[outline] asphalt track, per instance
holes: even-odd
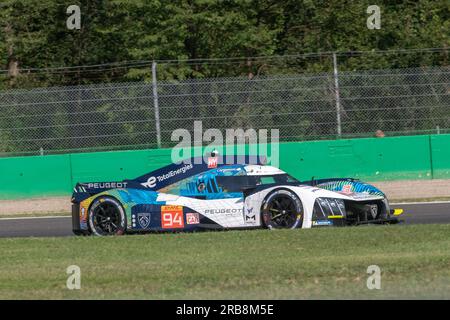
[[[72,236],[71,225],[71,217],[40,217],[38,218],[6,218],[0,219],[0,237],[57,237]],[[403,208],[405,213],[401,215],[402,224],[443,224],[450,223],[450,202],[429,202],[427,203],[420,203],[398,204],[392,205],[392,208]]]

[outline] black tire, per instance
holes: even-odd
[[[112,197],[106,196],[100,196],[94,200],[89,209],[89,227],[92,233],[93,234],[98,236],[123,235],[126,231],[126,215],[122,206],[118,200]]]
[[[300,199],[291,191],[287,189],[276,189],[267,195],[262,205],[261,213],[264,226],[270,229],[288,229],[301,228],[303,221],[303,206]]]

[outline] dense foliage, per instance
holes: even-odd
[[[139,68],[125,67],[90,69],[49,70],[38,72],[26,69],[103,64],[120,61],[182,59],[226,58],[249,56],[289,55],[333,51],[359,51],[447,47],[450,42],[450,4],[448,0],[390,0],[378,1],[381,11],[381,30],[368,30],[366,22],[369,15],[366,11],[373,1],[327,0],[170,0],[65,0],[61,1],[45,0],[2,0],[0,7],[0,68],[5,70],[1,86],[7,87],[45,86],[56,84],[73,84],[148,78],[151,73],[148,65]],[[263,59],[223,61],[219,63],[180,63],[164,65],[160,76],[164,78],[180,78],[266,74],[288,70],[302,70],[321,71],[332,66],[329,56],[304,59],[272,60]],[[360,69],[421,66],[449,61],[447,54],[424,54],[419,52],[415,54],[373,55],[369,58],[349,55],[340,57],[341,67],[348,69]],[[66,26],[67,6],[77,3],[81,8],[81,30],[68,30]]]
[[[204,118],[205,126],[217,128],[279,128],[282,140],[300,140],[337,137],[337,132],[332,52],[337,52],[341,86],[343,136],[371,136],[376,129],[381,129],[392,135],[450,129],[448,83],[448,47],[450,43],[450,2],[446,0],[391,0],[377,1],[381,11],[381,29],[369,30],[367,26],[367,9],[374,1],[326,0],[80,0],[1,0],[0,5],[0,146],[0,153],[10,154],[154,147],[156,142],[152,89],[146,82],[151,82],[151,61],[158,61],[159,103],[163,146],[169,146],[171,132],[177,128],[191,128],[194,120]],[[81,30],[69,30],[66,25],[68,6],[78,4],[81,9]],[[399,69],[412,71],[380,71],[386,74],[363,74],[360,70]],[[23,92],[19,89],[55,87],[53,86],[75,86],[58,90],[49,88]],[[225,83],[219,77],[237,77],[242,80]],[[175,80],[188,81],[166,85],[160,80]],[[263,76],[273,77],[265,81],[255,81]],[[307,74],[292,78],[285,74]],[[440,67],[427,74],[428,67]],[[419,50],[424,48],[441,48],[437,50]],[[202,80],[215,77],[214,81]]]

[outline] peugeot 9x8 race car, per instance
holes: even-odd
[[[373,186],[354,179],[324,179],[301,182],[280,169],[270,166],[264,165],[264,158],[253,156],[234,156],[235,164],[221,164],[216,157],[209,157],[206,162],[201,158],[193,158],[188,162],[171,164],[135,179],[116,182],[99,182],[79,183],[75,186],[72,201],[73,232],[78,235],[121,235],[127,233],[162,231],[190,231],[210,229],[289,228],[305,228],[329,226],[342,226],[368,224],[388,224],[398,222],[397,215],[403,213],[401,209],[391,210],[388,201],[383,193]]]

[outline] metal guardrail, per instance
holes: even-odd
[[[339,72],[335,61],[334,72],[307,74],[296,74],[269,76],[194,79],[179,81],[157,81],[156,63],[153,67],[153,83],[140,82],[118,83],[0,91],[0,152],[3,156],[33,154],[45,154],[91,150],[139,149],[171,146],[175,144],[171,139],[171,133],[178,128],[193,130],[193,121],[202,120],[204,128],[280,129],[280,141],[295,141],[374,136],[378,129],[386,135],[403,135],[447,132],[450,127],[450,66],[417,68]]]

